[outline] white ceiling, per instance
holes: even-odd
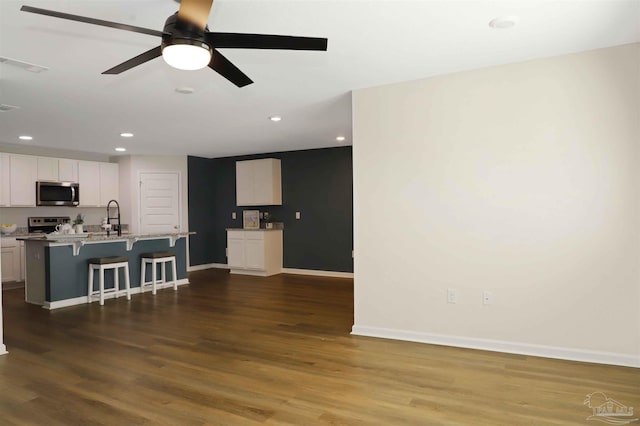
[[[0,0],[0,55],[49,67],[45,73],[32,73],[7,64],[0,64],[0,103],[21,106],[19,110],[0,113],[0,143],[17,144],[19,134],[33,135],[33,146],[116,155],[114,147],[125,146],[128,154],[185,154],[211,157],[337,146],[336,135],[345,135],[351,144],[351,90],[500,64],[511,63],[640,41],[640,0],[567,0],[467,1],[445,0],[416,1],[296,0],[215,0],[209,21],[210,31],[261,33],[322,37],[328,37],[328,52],[220,49],[223,54],[254,80],[254,84],[239,89],[208,68],[197,71],[181,71],[170,68],[159,58],[119,75],[100,75],[107,69],[160,44],[156,37],[49,17],[18,11],[22,4],[160,30],[166,18],[180,7],[174,0],[92,1]],[[519,24],[511,30],[493,30],[487,24],[492,18],[505,15],[519,15]],[[174,89],[185,85],[196,90],[192,95],[177,94]],[[135,138],[124,140],[118,136],[123,130],[135,133]],[[267,118],[279,114],[284,120],[275,124]]]

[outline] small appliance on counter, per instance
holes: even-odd
[[[45,234],[55,232],[58,225],[70,224],[71,220],[69,216],[63,217],[28,217],[28,233],[40,233]]]

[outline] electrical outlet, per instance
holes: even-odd
[[[231,216],[233,217],[231,218],[235,220],[236,218],[236,212],[232,212]]]
[[[458,300],[457,294],[457,290],[453,288],[448,288],[447,291],[447,303],[452,304],[456,304]]]
[[[490,291],[484,291],[483,294],[483,304],[486,305],[490,305],[493,303],[493,299],[492,294]]]
[[[295,212],[295,219],[301,219],[301,214],[298,210],[298,212]]]

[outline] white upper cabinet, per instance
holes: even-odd
[[[80,206],[92,206],[103,207],[107,205],[110,200],[115,199],[117,200],[119,195],[119,165],[116,163],[104,163],[88,161],[78,161],[78,182],[80,186]]]
[[[37,157],[37,181],[58,181],[58,159],[54,158],[44,157]]]
[[[100,206],[106,206],[110,200],[118,200],[119,196],[119,165],[116,163],[100,163],[99,167],[100,181]]]
[[[100,206],[101,197],[100,196],[100,163],[88,161],[78,161],[78,178],[80,197],[79,206],[92,207]]]
[[[10,206],[10,192],[11,188],[10,183],[10,158],[8,154],[4,154],[0,153],[0,206]]]
[[[73,182],[80,184],[80,206],[91,207],[105,207],[109,200],[118,198],[119,188],[119,165],[115,163],[109,163],[24,155],[4,153],[0,153],[0,207],[36,207],[36,181],[50,181]]]
[[[237,206],[282,205],[281,172],[281,161],[278,159],[268,158],[266,159],[240,161],[236,162],[236,188]]]
[[[78,160],[52,158],[48,157],[37,157],[38,171],[38,180],[42,181],[78,182]]]
[[[10,154],[10,202],[11,206],[29,207],[35,207],[36,203],[35,184],[37,180],[38,170],[37,157],[31,156]]]
[[[58,159],[58,177],[59,181],[66,182],[78,182],[78,160],[64,159]]]

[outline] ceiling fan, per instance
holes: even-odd
[[[210,32],[206,23],[214,0],[182,0],[178,11],[166,20],[163,31],[159,31],[140,27],[54,11],[27,6],[22,6],[20,10],[33,13],[92,24],[161,37],[161,45],[153,48],[106,71],[101,74],[118,74],[156,58],[162,56],[169,65],[179,69],[192,70],[209,67],[237,86],[242,87],[252,83],[252,80],[219,52],[217,48],[266,49],[307,50],[327,51],[327,38],[256,34]]]

